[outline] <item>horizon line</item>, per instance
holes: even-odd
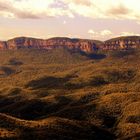
[[[122,37],[122,38],[129,37],[140,37],[140,35],[129,35],[127,36],[118,36],[110,38],[106,40],[93,39],[85,38],[72,37],[64,36],[56,36],[48,38],[44,39],[46,38],[37,37],[25,36],[19,36],[15,37],[5,40],[0,40],[0,42],[6,42],[14,39],[21,38],[29,38],[34,39],[47,40],[51,39],[60,38],[74,39],[87,40],[99,41],[103,42],[113,39],[121,38]]]

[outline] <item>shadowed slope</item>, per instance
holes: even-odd
[[[14,117],[0,113],[0,121],[1,129],[0,134],[1,139],[8,138],[12,138],[17,139],[21,138],[22,139],[33,139],[33,138],[42,140],[45,139],[51,140],[52,139],[66,139],[71,140],[71,139],[75,140],[93,139],[97,140],[101,139],[105,139],[110,140],[114,138],[115,137],[108,132],[93,125],[91,125],[85,122],[81,123],[81,122],[57,117],[49,118],[43,120],[33,121],[29,121],[18,119]],[[7,127],[7,123],[10,127],[10,128]],[[12,132],[12,136],[11,134]]]

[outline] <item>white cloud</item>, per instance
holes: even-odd
[[[111,31],[107,29],[105,29],[101,31],[95,31],[91,29],[89,31],[88,29],[88,34],[89,34],[91,39],[98,39],[105,40],[111,38],[122,36],[140,36],[140,34],[139,33],[129,32],[124,31],[117,34],[116,34]]]
[[[60,0],[63,1],[65,3],[70,4],[81,5],[86,6],[90,6],[92,4],[92,0]]]
[[[109,30],[106,29],[101,31],[95,31],[91,29],[87,31],[89,32],[87,33],[89,33],[91,38],[100,39],[98,38],[102,39],[111,37],[112,34],[113,36],[113,33]]]
[[[127,19],[140,20],[140,10],[138,2],[138,0],[115,0],[117,1],[111,0],[61,0],[64,2],[68,4],[69,9],[75,13],[80,15],[83,16],[91,18],[100,18],[117,19]]]
[[[91,29],[87,32],[90,34],[95,34],[96,32]]]
[[[48,0],[50,1],[44,0],[19,0],[21,1],[13,0],[0,0],[0,16],[6,17],[10,17],[16,18],[14,17],[21,18],[39,18],[52,17],[63,16],[67,16],[72,18],[73,16],[72,12],[68,9],[65,9],[59,5],[57,3],[58,0]],[[51,7],[52,4],[56,4],[55,7]]]
[[[140,34],[139,34],[132,32],[122,32],[121,31],[120,36],[140,36]]]
[[[99,33],[103,36],[105,36],[112,35],[113,33],[109,30],[104,30]]]
[[[140,19],[140,11],[139,4],[138,0],[115,0],[117,1],[111,0],[0,0],[0,15],[3,16],[8,17],[29,18],[42,18],[49,17],[64,16],[73,17],[76,15],[80,15],[85,17],[101,19],[105,18],[110,19],[129,19],[139,21]]]

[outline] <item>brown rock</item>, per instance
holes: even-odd
[[[6,42],[0,41],[0,50],[3,50],[7,48]]]
[[[89,52],[94,51],[94,50],[99,48],[99,46],[100,45],[96,44],[96,41],[90,40],[77,39],[63,38],[52,38],[47,40],[31,38],[21,37],[17,38],[16,38],[9,40],[6,42],[7,46],[6,48],[9,49],[14,49],[27,48],[31,48],[46,49],[50,49],[62,47],[67,47],[69,49],[76,50],[80,50],[85,52]],[[5,47],[3,43],[1,43],[1,48],[5,48]]]
[[[120,37],[112,39],[105,41],[104,48],[109,49],[114,49],[112,50],[117,49],[126,49],[135,48],[139,48],[140,46],[140,37],[138,36],[129,36],[127,37]]]
[[[104,42],[99,41],[84,39],[72,39],[64,37],[58,37],[45,40],[41,39],[32,38],[24,37],[20,37],[9,40],[5,42],[3,41],[0,42],[0,50],[8,49],[12,49],[29,48],[47,49],[50,49],[64,47],[73,50],[75,50],[87,52],[92,52],[99,49],[106,50],[126,49],[132,48],[136,48],[140,47],[140,37],[136,36],[132,36],[128,37],[120,37],[108,40],[103,43]]]

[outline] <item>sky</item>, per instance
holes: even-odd
[[[123,36],[140,35],[140,10],[139,6],[140,4],[140,0],[0,0],[0,40],[7,40],[16,37],[24,36],[31,37],[41,38],[45,39],[53,37],[61,37],[80,38],[100,40],[106,40],[115,37],[119,36]]]

